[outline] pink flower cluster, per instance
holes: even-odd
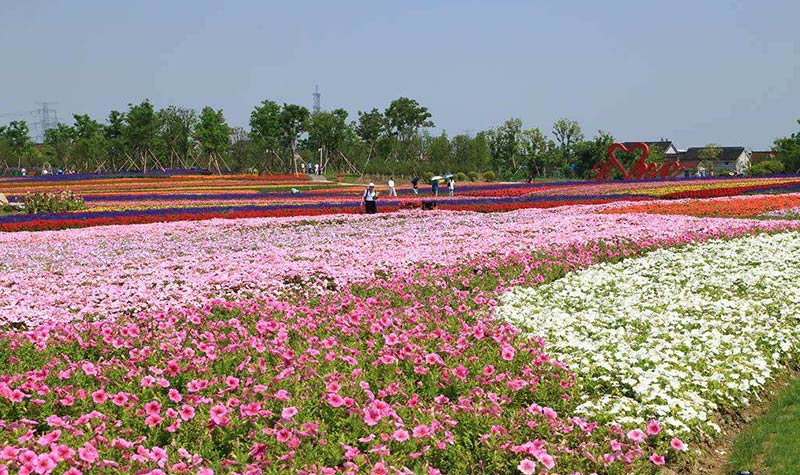
[[[596,211],[615,205],[565,207],[548,210],[524,210],[491,214],[464,212],[402,212],[373,217],[353,215],[330,216],[315,218],[274,218],[165,223],[30,233],[0,234],[0,324],[18,323],[28,325],[92,317],[113,318],[141,311],[204,303],[214,298],[244,298],[294,294],[315,295],[374,277],[376,271],[391,273],[428,262],[456,267],[468,256],[526,253],[599,241],[615,242],[628,241],[641,247],[673,245],[693,240],[745,234],[757,229],[784,229],[795,223],[653,215],[604,215]]]
[[[237,302],[218,300],[203,305],[129,315],[104,320],[51,322],[31,330],[6,330],[0,339],[0,406],[0,473],[83,473],[108,471],[147,474],[184,473],[326,473],[461,473],[477,469],[490,473],[549,473],[636,472],[678,456],[684,443],[670,440],[654,423],[639,429],[604,425],[575,416],[582,389],[565,365],[548,357],[543,340],[527,337],[513,327],[492,317],[496,293],[511,285],[533,285],[568,270],[602,260],[642,252],[636,245],[607,246],[571,246],[540,256],[523,251],[463,257],[459,267],[425,264],[368,280],[356,280],[333,293],[285,300],[271,298]]]

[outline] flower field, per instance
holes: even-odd
[[[0,216],[0,231],[48,230],[122,224],[269,217],[314,216],[333,214],[358,214],[362,187],[324,182],[309,182],[307,175],[273,175],[269,176],[231,175],[216,176],[180,173],[141,177],[93,175],[0,178],[0,190],[12,201],[22,201],[28,193],[56,193],[68,190],[84,198],[85,209],[76,212]],[[556,182],[525,184],[458,183],[454,197],[439,196],[436,207],[443,210],[493,212],[529,208],[549,208],[568,205],[606,204],[622,201],[633,202],[690,198],[733,197],[749,193],[790,193],[800,190],[800,179],[796,177],[723,179],[687,179],[641,182]],[[400,183],[397,197],[389,198],[386,186],[377,186],[383,194],[379,207],[381,212],[420,208],[422,199],[431,199],[427,185],[421,186],[421,195],[414,195],[409,184]]]
[[[306,182],[299,178],[200,177],[185,175],[131,180],[119,188],[92,177],[74,181],[87,205],[86,211],[22,219],[21,214],[2,217],[0,243],[0,474],[178,473],[197,474],[449,474],[454,473],[655,474],[662,465],[681,466],[696,456],[695,444],[712,431],[717,412],[740,408],[797,356],[796,292],[800,222],[792,219],[742,219],[796,206],[790,178],[641,183],[464,184],[433,211],[414,210],[419,199],[403,188],[398,198],[379,202],[380,215],[358,215],[359,188]],[[710,215],[692,212],[710,202],[751,209],[747,213]],[[690,199],[665,196],[704,186],[728,197]],[[29,180],[18,191],[60,192],[57,181]],[[683,213],[662,213],[639,206],[679,206]],[[754,187],[783,194],[748,196]],[[286,192],[286,186],[303,188],[296,196]]]
[[[796,285],[800,276],[800,233],[756,236],[727,241],[714,241],[679,249],[663,249],[640,258],[609,265],[597,265],[542,286],[516,290],[504,296],[500,316],[546,339],[553,353],[575,371],[601,387],[578,408],[584,415],[642,424],[650,417],[657,417],[672,431],[686,435],[691,431],[714,431],[713,413],[723,406],[739,407],[749,402],[775,371],[789,364],[796,364],[800,343],[800,291]]]

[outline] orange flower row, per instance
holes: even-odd
[[[692,199],[675,202],[654,201],[604,210],[603,213],[610,214],[642,213],[714,217],[749,217],[758,216],[771,211],[790,208],[800,205],[800,194],[786,194],[782,195],[765,195],[734,197],[702,200]]]

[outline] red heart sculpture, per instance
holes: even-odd
[[[649,154],[649,148],[647,144],[641,142],[634,144],[629,150],[624,144],[615,142],[608,147],[608,160],[597,162],[593,168],[597,175],[597,180],[609,180],[613,178],[612,170],[616,169],[621,172],[625,180],[632,178],[642,179],[648,173],[649,169],[646,159]],[[642,152],[639,158],[632,166],[630,171],[625,169],[615,154],[619,149],[627,153],[635,150],[640,148]]]
[[[657,163],[646,163],[646,160],[649,155],[649,146],[645,143],[640,142],[633,144],[629,150],[623,143],[613,143],[608,148],[608,159],[599,161],[594,165],[593,170],[597,175],[597,180],[609,180],[613,178],[613,168],[621,172],[625,180],[633,178],[638,179],[653,179],[660,175],[662,179],[673,176],[683,170],[684,168],[679,161],[669,162],[660,165]],[[630,170],[627,171],[615,155],[618,150],[628,153],[638,149],[642,151],[636,162],[631,166]]]

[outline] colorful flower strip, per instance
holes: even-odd
[[[800,205],[800,194],[786,194],[784,195],[764,195],[718,198],[712,199],[690,199],[673,202],[654,201],[641,204],[628,205],[622,204],[606,209],[602,213],[615,214],[639,213],[723,217],[750,217],[759,216],[771,211],[790,208]]]

